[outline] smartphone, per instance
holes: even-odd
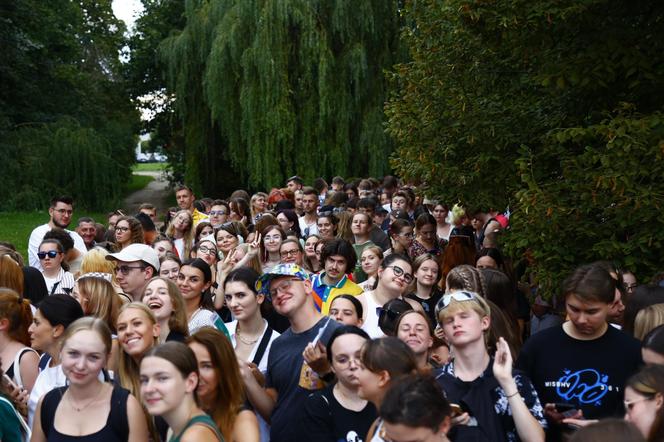
[[[460,405],[454,403],[450,403],[450,405],[452,412],[452,417],[455,417],[460,415],[464,413],[464,411]]]
[[[578,409],[576,405],[568,403],[555,403],[554,405],[556,409],[557,412],[560,413],[566,418],[573,416],[578,413]]]

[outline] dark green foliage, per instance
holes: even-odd
[[[36,0],[11,0],[2,4],[0,34],[3,55],[0,59],[0,157],[4,163],[3,184],[0,194],[0,210],[42,208],[55,193],[71,193],[80,204],[92,208],[104,208],[117,197],[127,179],[133,159],[133,148],[136,142],[138,115],[129,100],[118,57],[124,42],[124,24],[113,15],[110,0],[73,2],[65,0],[42,1]]]
[[[186,180],[209,194],[219,194],[221,190],[240,186],[265,187],[283,185],[287,176],[297,173],[310,180],[317,176],[347,175],[381,175],[388,171],[387,157],[391,149],[391,141],[384,131],[382,107],[386,97],[386,84],[383,71],[398,61],[399,31],[398,2],[394,0],[324,0],[192,0],[185,2],[186,27],[179,33],[163,42],[160,53],[168,65],[169,90],[177,97],[176,107],[184,128]]]
[[[513,229],[502,240],[515,257],[530,249],[534,258],[534,271],[548,294],[554,294],[562,279],[578,264],[601,259],[612,260],[636,272],[642,281],[661,269],[664,232],[656,227],[656,218],[664,198],[664,185],[661,181],[662,130],[661,115],[664,105],[664,3],[651,1],[615,2],[607,0],[551,0],[459,1],[426,0],[405,2],[404,17],[413,25],[401,34],[411,50],[412,62],[397,66],[391,78],[395,91],[386,108],[390,131],[399,146],[391,161],[398,173],[448,202],[513,210]]]

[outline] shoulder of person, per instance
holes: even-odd
[[[532,335],[525,341],[522,351],[526,350],[526,351],[538,349],[544,350],[548,350],[542,346],[544,342],[554,339],[559,339],[560,337],[566,335],[562,328],[562,324],[554,327],[547,328]]]
[[[190,426],[189,429],[188,427],[180,439],[180,442],[210,442],[219,440],[213,428],[205,424],[199,424],[201,423]]]

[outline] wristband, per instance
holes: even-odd
[[[510,395],[506,395],[506,399],[507,397],[508,399],[515,396],[519,394],[519,393],[518,389],[516,392]]]

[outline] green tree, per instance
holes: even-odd
[[[661,203],[664,188],[656,179],[660,158],[655,154],[661,139],[658,113],[664,103],[664,26],[664,5],[648,1],[622,2],[557,0],[478,2],[463,0],[407,1],[402,12],[411,26],[402,33],[413,60],[397,66],[391,77],[394,92],[386,108],[388,127],[398,146],[391,160],[396,172],[450,203],[460,201],[470,206],[512,207],[512,229],[504,238],[507,248],[516,256],[529,249],[535,258],[534,270],[549,294],[554,293],[562,278],[580,263],[607,258],[636,271],[643,278],[655,273],[660,251],[643,249],[664,239],[652,226],[641,225]],[[636,172],[634,156],[643,160]],[[619,131],[617,147],[612,130]]]
[[[129,175],[136,138],[138,115],[129,99],[118,55],[124,44],[124,24],[113,15],[110,0],[97,1],[87,0],[76,2],[57,0],[46,2],[34,0],[11,1],[3,3],[0,37],[3,42],[3,56],[0,60],[0,157],[8,159],[0,203],[0,209],[43,207],[53,193],[68,192],[90,208],[103,208],[115,199]],[[113,175],[114,182],[101,180],[93,173]],[[95,165],[89,170],[72,170],[76,166]],[[87,181],[81,181],[78,177],[87,177]]]
[[[185,3],[186,26],[180,33],[163,42],[161,54],[168,65],[169,90],[176,98],[175,104],[184,129],[186,180],[209,194],[241,185],[264,187],[282,185],[287,176],[297,173],[310,180],[317,176],[383,174],[388,170],[387,157],[393,145],[384,131],[383,104],[386,98],[386,84],[383,71],[399,60],[399,29],[398,2],[394,0],[328,1],[312,0],[199,0]]]

